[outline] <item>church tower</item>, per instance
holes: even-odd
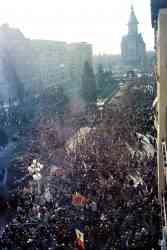
[[[128,34],[138,34],[138,24],[139,24],[135,14],[133,6],[131,6],[131,12],[128,24]]]
[[[121,48],[122,54],[122,61],[124,65],[129,66],[129,68],[133,69],[134,68],[143,68],[145,63],[145,44],[141,33],[138,32],[138,25],[139,23],[135,14],[135,12],[133,6],[131,6],[131,11],[128,24],[128,34],[122,38]]]

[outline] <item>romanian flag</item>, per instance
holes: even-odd
[[[76,192],[76,193],[72,195],[72,204],[75,205],[82,206],[88,203],[88,199],[87,198],[83,196],[79,193]]]
[[[77,229],[74,231],[76,232],[77,240],[76,241],[78,245],[79,246],[83,249],[85,249],[84,238],[84,234],[80,231]]]
[[[57,169],[57,172],[56,170],[55,174],[57,177],[62,176],[63,176],[65,172],[64,169]]]

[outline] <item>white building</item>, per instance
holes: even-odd
[[[131,12],[128,24],[128,34],[122,38],[121,48],[122,52],[122,60],[124,64],[130,66],[134,68],[140,68],[144,67],[145,63],[146,56],[146,52],[145,43],[143,39],[142,34],[138,32],[138,25],[139,23],[137,19],[132,5],[131,10]]]

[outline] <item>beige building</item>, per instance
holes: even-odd
[[[84,63],[87,61],[92,65],[93,58],[92,47],[91,45],[83,42],[81,43],[77,43],[67,44],[66,42],[62,42],[45,40],[32,40],[25,38],[23,34],[17,29],[9,27],[9,25],[2,25],[0,28],[0,98],[7,102],[11,97],[15,99],[15,84],[14,75],[10,74],[11,68],[9,71],[8,58],[13,68],[16,72],[18,78],[23,85],[27,93],[34,93],[39,92],[40,89],[44,89],[50,86],[54,86],[60,84],[68,86],[71,81],[75,87],[80,86]],[[7,73],[8,77],[4,74]]]
[[[155,114],[155,125],[157,129],[157,171],[158,187],[159,199],[161,204],[162,224],[163,238],[162,245],[163,243],[162,249],[166,249],[167,229],[166,204],[166,198],[167,198],[165,194],[167,186],[167,146],[166,148],[167,140],[167,0],[151,0],[152,14],[152,24],[154,28],[155,32],[155,42],[157,63],[156,67],[157,83],[157,97],[154,103],[155,109],[156,107]]]
[[[33,50],[36,67],[39,69],[39,74],[38,78],[41,82],[43,89],[47,86],[53,86],[59,84],[61,84],[68,80],[68,54],[67,45],[65,42],[61,42],[45,40],[31,40],[31,45]]]
[[[92,65],[93,58],[92,47],[90,44],[84,42],[80,43],[70,43],[68,44],[64,42],[51,41],[43,40],[31,40],[31,45],[33,49],[35,54],[37,67],[40,69],[40,75],[44,86],[48,85],[52,86],[56,84],[61,84],[66,83],[70,81],[74,81],[80,83],[83,70],[84,63],[87,61]]]
[[[163,156],[162,143],[166,143],[167,137],[167,27],[167,2],[165,1],[152,0],[152,23],[155,30],[155,42],[157,62],[156,66],[157,84],[157,97],[154,104],[156,105],[156,113],[155,124],[157,129],[157,133],[158,161],[158,181],[159,193],[163,192],[165,188],[166,182],[164,178],[165,162],[163,162],[164,157]],[[164,1],[164,5],[160,4]]]
[[[17,29],[13,28],[6,24],[5,24],[0,27],[0,97],[3,101],[7,102],[11,99],[17,98],[16,84],[17,82],[16,78],[18,78],[24,86],[25,90],[28,91],[36,86],[36,81],[35,77],[37,74],[37,68],[35,68],[34,59],[32,56],[33,52],[29,40],[25,38],[23,34]]]

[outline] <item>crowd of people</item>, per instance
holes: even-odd
[[[77,140],[71,148],[67,150],[63,147],[63,165],[58,166],[55,171],[47,169],[47,176],[43,177],[41,193],[37,195],[35,183],[29,182],[26,187],[18,189],[12,196],[8,203],[8,207],[17,211],[12,222],[6,225],[0,239],[1,250],[64,250],[68,249],[75,250],[149,250],[156,250],[160,249],[158,242],[160,235],[160,207],[158,201],[155,175],[156,161],[156,149],[153,150],[154,140],[151,140],[149,146],[145,149],[142,137],[138,138],[138,133],[142,134],[153,133],[152,122],[149,118],[151,115],[151,106],[152,98],[146,95],[141,103],[141,92],[135,93],[135,98],[129,93],[123,104],[118,106],[105,105],[102,115],[95,114],[97,118],[91,125],[90,132],[83,138]],[[76,233],[76,229],[80,231],[81,237],[80,240]]]

